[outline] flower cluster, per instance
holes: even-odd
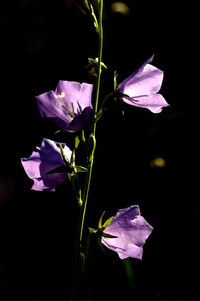
[[[90,114],[93,109],[92,102],[93,84],[73,82],[60,80],[55,90],[44,93],[36,97],[37,104],[42,117],[52,119],[58,127],[67,132],[79,132],[85,129],[90,120]],[[34,182],[32,189],[39,191],[55,191],[55,187],[65,181],[69,178],[66,164],[70,163],[74,153],[67,147],[65,143],[57,142],[44,138],[40,147],[36,147],[30,157],[21,159],[22,164],[26,173]],[[128,257],[142,258],[143,249],[142,247],[153,229],[140,214],[139,206],[133,205],[131,207],[119,210],[109,225],[104,230],[101,242],[110,249],[118,253],[121,259]],[[160,113],[162,108],[168,106],[168,104],[162,95],[158,93],[161,87],[163,76],[163,72],[149,63],[153,60],[153,55],[141,66],[126,79],[117,86],[116,90],[119,96],[119,100],[129,105],[148,109],[154,113]],[[112,238],[104,235],[106,234],[113,236]],[[80,171],[85,171],[83,167]]]

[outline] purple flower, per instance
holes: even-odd
[[[32,179],[34,183],[32,187],[33,190],[42,191],[55,191],[55,186],[64,182],[67,178],[67,173],[63,172],[49,173],[51,171],[57,168],[65,166],[60,153],[60,144],[61,144],[66,160],[70,161],[71,154],[71,150],[63,143],[59,143],[48,139],[43,139],[41,147],[36,147],[33,152],[29,158],[22,158],[21,161],[25,171],[27,173],[28,177]]]
[[[123,259],[129,257],[137,258],[141,260],[143,252],[143,246],[146,240],[151,233],[153,228],[147,222],[140,214],[140,210],[138,205],[133,205],[127,208],[119,210],[108,226],[103,232],[112,235],[118,238],[110,238],[102,236],[101,241],[104,245],[113,251],[117,252],[120,258]]]
[[[168,104],[164,98],[161,94],[157,93],[160,89],[162,84],[163,76],[163,71],[155,67],[149,63],[153,60],[153,55],[141,66],[126,79],[118,85],[117,89],[118,91],[127,95],[127,97],[123,96],[121,98],[122,101],[130,105],[148,109],[154,113],[158,113],[161,112],[162,108],[168,106]]]
[[[58,82],[56,90],[47,92],[36,97],[38,107],[42,117],[46,118],[50,118],[62,129],[69,132],[74,132],[82,130],[85,127],[89,120],[89,115],[92,109],[92,104],[91,104],[93,85],[91,84],[66,81],[63,80]]]

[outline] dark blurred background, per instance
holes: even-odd
[[[199,299],[199,246],[200,212],[198,206],[199,198],[197,192],[198,167],[197,138],[194,114],[199,100],[198,93],[193,98],[195,72],[193,68],[196,63],[195,54],[197,46],[195,10],[193,4],[185,1],[143,1],[125,0],[120,3],[112,0],[106,0],[104,4],[104,39],[103,62],[110,68],[103,73],[101,85],[101,99],[112,90],[113,71],[117,70],[119,82],[123,80],[153,54],[155,55],[153,64],[165,72],[164,80],[161,92],[171,106],[165,109],[159,114],[154,114],[147,110],[109,102],[103,118],[98,122],[96,155],[86,225],[95,228],[98,220],[105,209],[107,218],[115,214],[117,210],[135,204],[140,206],[142,214],[155,229],[145,245],[143,260],[130,259],[133,284],[128,283],[124,265],[116,253],[106,250],[105,255],[93,241],[88,270],[88,280],[85,289],[91,299]],[[85,69],[88,57],[96,58],[97,54],[97,37],[90,20],[78,10],[74,0],[19,0],[11,1],[7,0],[0,3],[1,55],[1,95],[0,200],[0,299],[68,299],[70,291],[73,259],[73,245],[78,214],[78,210],[70,183],[60,185],[55,193],[46,193],[31,191],[32,181],[28,179],[20,163],[20,158],[30,156],[35,146],[41,144],[42,137],[65,142],[71,147],[75,135],[53,135],[57,128],[52,122],[41,118],[35,100],[35,96],[55,88],[59,79],[93,83],[94,79],[89,76]]]

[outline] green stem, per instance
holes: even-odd
[[[85,217],[90,186],[94,158],[95,144],[96,125],[97,119],[98,104],[99,96],[101,69],[102,52],[103,44],[103,30],[102,26],[103,4],[103,0],[100,0],[99,3],[99,41],[98,56],[97,71],[96,88],[94,97],[94,101],[93,108],[94,106],[93,114],[91,122],[91,133],[89,139],[93,138],[92,139],[93,146],[90,150],[88,166],[88,170],[85,182],[84,190],[83,195],[83,204],[80,210],[80,215],[77,230],[76,244],[75,255],[75,264],[74,269],[73,284],[71,298],[77,297],[74,295],[78,289],[80,278],[81,269],[79,268],[80,256],[81,247],[83,232]]]
[[[99,42],[98,55],[97,72],[96,87],[94,99],[94,108],[91,127],[91,132],[90,137],[93,137],[94,141],[93,142],[93,146],[91,150],[91,154],[89,154],[89,158],[90,158],[88,165],[88,171],[86,179],[84,192],[83,197],[83,210],[81,226],[80,233],[80,242],[81,244],[83,231],[85,216],[86,209],[87,207],[87,203],[90,186],[92,171],[93,163],[94,159],[95,141],[96,127],[98,107],[99,93],[100,87],[101,67],[102,54],[103,42],[103,30],[102,25],[103,5],[103,0],[100,0],[99,3]]]

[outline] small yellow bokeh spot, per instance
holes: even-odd
[[[166,162],[164,158],[161,157],[158,157],[154,158],[154,159],[150,161],[150,166],[153,168],[162,168],[166,166]]]
[[[114,2],[111,6],[111,9],[113,12],[120,13],[124,15],[128,15],[130,12],[130,11],[129,7],[125,3],[121,1],[116,1],[118,2]]]

